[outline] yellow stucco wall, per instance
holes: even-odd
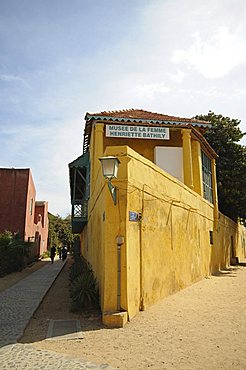
[[[235,241],[237,230],[237,224],[235,223],[227,217],[220,213],[219,218],[217,232],[214,233],[214,243],[212,247],[212,256],[211,261],[214,263],[211,263],[211,273],[214,273],[224,268],[229,266],[231,261],[231,237]]]
[[[153,153],[153,144],[143,146],[142,140],[135,140],[137,152],[127,146],[117,146],[119,139],[104,140],[102,126],[96,133],[93,128],[90,147],[91,175],[91,188],[88,223],[81,234],[81,240],[82,252],[92,265],[99,283],[102,311],[107,312],[119,309],[127,311],[130,320],[140,309],[144,309],[155,302],[219,270],[227,267],[230,263],[231,241],[233,236],[235,254],[245,255],[245,247],[243,236],[244,229],[238,226],[231,220],[220,214],[218,224],[214,222],[214,206],[197,193],[155,165],[150,154],[150,146]],[[117,203],[115,207],[102,174],[98,158],[103,155],[116,155],[120,161],[118,178],[112,182],[117,186]],[[120,247],[120,271],[118,274],[118,249],[116,239],[119,235],[124,236],[124,243]],[[142,215],[141,221],[129,221],[129,210]],[[213,235],[213,244],[210,244],[210,231]],[[107,140],[113,146],[106,147]],[[120,284],[117,283],[120,275]]]
[[[142,309],[176,291],[209,274],[209,265],[211,250],[209,243],[209,230],[213,230],[213,207],[190,189],[163,171],[158,167],[129,148],[117,147],[111,147],[107,149],[106,155],[116,155],[120,160],[127,155],[129,159],[128,164],[128,178],[126,184],[128,196],[126,222],[127,236],[126,234],[127,274],[128,313],[130,317],[134,316],[141,305]],[[142,222],[131,222],[128,217],[129,211],[142,212]]]
[[[117,156],[122,163],[120,165],[122,172],[127,173],[127,178],[119,176],[119,180],[115,182],[119,189],[119,193],[127,191],[127,202],[126,215],[122,214],[121,222],[125,220],[125,244],[122,253],[127,263],[126,270],[122,265],[121,280],[125,281],[126,288],[120,293],[123,297],[127,296],[127,307],[124,300],[123,308],[127,310],[130,318],[138,312],[139,308],[144,309],[158,300],[171,294],[214,272],[229,266],[230,256],[228,245],[231,241],[231,233],[236,240],[237,225],[221,214],[218,230],[214,230],[213,206],[199,195],[146,159],[127,147],[108,147],[105,154]],[[135,222],[129,221],[129,211],[142,212],[142,220]],[[209,231],[213,232],[214,244],[210,244]],[[112,198],[108,206],[112,210]],[[112,237],[118,233],[111,230]],[[224,226],[225,218],[227,222]]]
[[[144,157],[148,159],[154,163],[154,152],[155,146],[165,146],[182,147],[182,141],[181,132],[175,128],[170,128],[170,140],[148,140],[148,145],[146,145],[146,139],[134,139],[124,138],[124,146],[128,146]],[[103,143],[104,150],[109,146],[122,146],[122,138],[104,137],[104,145]]]
[[[212,272],[217,271],[222,268],[226,265],[228,266],[231,262],[236,262],[231,259],[233,258],[237,258],[239,263],[245,261],[246,255],[246,228],[241,225],[234,222],[230,219],[221,213],[219,214],[218,233],[218,239],[216,244],[216,248],[214,248],[214,253],[213,257],[214,263]]]
[[[237,234],[237,238],[235,246],[235,253],[239,260],[239,262],[245,262],[246,258],[246,228],[242,225],[238,224],[237,226],[238,230]]]

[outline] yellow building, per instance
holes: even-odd
[[[246,255],[246,229],[219,213],[218,208],[216,177],[216,154],[203,136],[210,123],[193,119],[175,117],[138,110],[125,110],[92,114],[87,113],[84,137],[83,154],[69,165],[72,209],[72,222],[73,232],[80,233],[81,252],[92,266],[99,284],[101,308],[103,315],[103,322],[111,326],[122,326],[136,314],[155,302],[213,273],[229,266],[232,259],[242,260]],[[117,178],[109,177],[108,181],[103,176],[100,157],[113,157],[119,165]]]

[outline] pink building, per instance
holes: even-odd
[[[22,240],[36,242],[35,254],[39,255],[47,250],[48,228],[48,203],[44,201],[40,202],[35,200],[36,196],[36,192],[35,187],[30,169],[16,169],[0,168],[0,232],[7,230],[13,233],[19,233]]]

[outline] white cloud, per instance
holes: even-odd
[[[138,85],[132,88],[133,93],[134,95],[135,93],[138,98],[146,98],[152,100],[156,99],[155,98],[156,93],[160,93],[162,94],[166,93],[170,91],[170,88],[166,86],[162,83],[155,83],[151,84],[148,84]]]
[[[204,88],[198,89],[196,91],[196,96],[206,97],[211,98],[221,98],[226,97],[226,93],[221,89],[218,88],[214,86],[209,86],[208,88]]]
[[[0,99],[0,149],[1,165],[12,167],[31,167],[39,199],[48,200],[51,213],[66,214],[70,210],[69,192],[68,163],[82,154],[83,128],[83,118],[86,111],[91,112],[116,109],[139,108],[173,115],[190,117],[200,113],[205,115],[209,110],[242,120],[241,129],[246,131],[245,95],[246,91],[246,67],[242,65],[246,60],[246,41],[245,0],[233,2],[229,0],[153,0],[141,5],[132,22],[122,23],[122,34],[113,41],[102,37],[100,32],[96,32],[101,23],[96,13],[93,31],[97,36],[92,44],[91,33],[83,32],[83,21],[73,25],[76,37],[72,40],[77,47],[75,55],[66,52],[71,47],[69,43],[58,49],[54,47],[53,56],[58,52],[59,58],[55,59],[44,51],[40,55],[39,35],[34,37],[32,43],[33,48],[28,47],[28,51],[22,51],[15,68],[11,67],[11,63],[0,63],[0,81],[3,87]],[[47,33],[42,34],[44,44],[56,45],[57,39],[50,31],[47,39]],[[54,26],[61,26],[60,19],[54,16]],[[6,49],[11,49],[11,43],[7,42]],[[68,33],[65,27],[61,27],[62,32]],[[30,49],[34,60],[29,58]],[[26,81],[29,89],[23,88]],[[15,60],[10,53],[9,60]],[[13,36],[18,34],[13,28]],[[79,44],[77,35],[82,38]],[[83,14],[88,18],[88,12]],[[117,22],[122,22],[121,16]]]
[[[172,74],[173,73],[169,73],[167,74],[172,81],[180,83],[183,82],[185,75],[185,73],[183,71],[179,70],[177,72]]]
[[[175,64],[184,63],[201,73],[204,77],[213,79],[222,77],[229,73],[234,68],[246,62],[246,42],[244,33],[240,32],[241,30],[230,32],[228,27],[222,26],[208,39],[203,38],[199,32],[193,35],[194,42],[192,46],[186,50],[184,49],[174,50],[172,60]]]
[[[37,193],[37,199],[42,200],[47,200],[49,204],[49,209],[52,213],[66,215],[70,209],[69,186],[68,163],[72,161],[77,157],[82,154],[82,145],[83,141],[82,128],[83,123],[80,117],[74,117],[66,121],[62,121],[54,125],[44,127],[25,125],[21,125],[21,131],[19,127],[11,128],[6,127],[0,128],[1,144],[1,150],[3,154],[1,157],[1,165],[4,167],[31,168]]]
[[[6,82],[20,82],[26,85],[27,83],[24,78],[21,77],[16,75],[8,74],[0,74],[0,80]]]

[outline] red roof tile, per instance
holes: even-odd
[[[198,120],[194,118],[185,118],[166,115],[165,114],[155,113],[139,109],[127,109],[129,110],[109,111],[105,111],[98,113],[87,113],[85,118],[88,119],[95,117],[122,118],[132,120],[136,119],[141,120],[152,121],[150,120],[159,121],[175,121],[187,123],[200,123],[208,125],[209,123],[205,121]]]

